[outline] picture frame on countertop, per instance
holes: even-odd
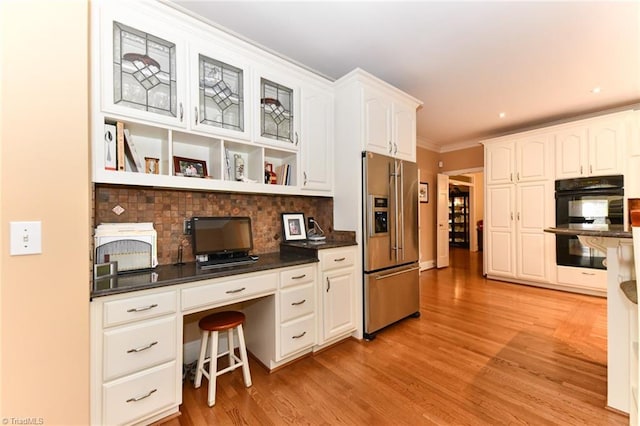
[[[174,156],[174,172],[176,176],[196,177],[201,178],[208,176],[207,170],[206,161],[176,156]]]
[[[307,239],[304,214],[302,213],[282,213],[282,223],[283,229],[284,241],[290,241],[305,240]]]
[[[419,187],[419,199],[420,203],[427,203],[429,202],[429,198],[428,183],[426,182],[420,182]]]

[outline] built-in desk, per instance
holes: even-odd
[[[544,231],[562,235],[576,235],[584,245],[606,252],[607,283],[607,406],[628,414],[630,406],[630,394],[629,381],[630,371],[629,340],[630,305],[620,287],[620,283],[632,279],[635,275],[635,270],[632,235],[631,231],[625,231],[622,225],[571,224],[548,229]]]
[[[356,328],[352,309],[344,316],[338,316],[338,326],[329,337],[320,335],[324,312],[336,312],[323,306],[331,301],[324,293],[343,300],[346,294],[355,302],[355,281],[342,278],[355,276],[355,243],[328,244],[311,250],[264,254],[253,264],[202,271],[194,264],[157,266],[154,270],[122,275],[115,278],[96,280],[91,293],[91,424],[147,424],[177,412],[182,399],[183,333],[186,316],[216,309],[238,309],[246,313],[245,335],[248,351],[268,369],[282,366],[315,349],[350,336]],[[319,276],[332,280],[329,292],[320,287]],[[322,265],[330,261],[334,269],[331,276]]]

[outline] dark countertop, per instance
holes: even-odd
[[[319,250],[337,248],[357,245],[356,241],[352,241],[327,240],[323,242],[310,242],[306,240],[302,241],[296,241],[284,242],[280,244],[280,252],[293,255],[306,256],[313,256],[317,258]]]
[[[190,262],[180,266],[170,265],[161,265],[151,270],[121,274],[113,278],[103,278],[94,281],[90,297],[92,298],[136,291],[209,279],[236,275],[280,268],[318,262],[317,255],[313,256],[314,252],[292,253],[286,252],[261,254],[254,264],[231,266],[217,269],[203,270],[197,268],[195,262]]]
[[[555,227],[543,229],[546,232],[553,233],[558,235],[585,236],[619,238],[632,238],[632,231],[625,231],[623,225],[591,224],[569,224],[567,225],[559,225]]]
[[[620,287],[627,299],[631,301],[632,303],[636,304],[638,303],[637,296],[637,286],[635,280],[631,280],[629,281],[625,281],[620,284]]]

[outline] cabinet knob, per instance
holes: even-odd
[[[180,110],[179,114],[180,118],[180,122],[182,122],[184,117],[184,114],[183,105],[181,102],[179,105],[179,110]]]
[[[199,117],[198,114],[198,106],[194,107],[194,113],[195,111],[194,118],[194,125],[197,126],[198,124]]]

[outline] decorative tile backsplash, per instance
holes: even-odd
[[[343,233],[333,231],[333,198],[317,197],[189,191],[107,185],[95,185],[95,225],[102,223],[153,222],[158,238],[158,264],[170,264],[176,262],[179,245],[183,246],[183,261],[194,261],[189,235],[183,235],[183,221],[194,216],[251,216],[254,249],[253,253],[265,253],[278,251],[282,236],[282,227],[281,214],[302,212],[306,217],[314,217],[329,237],[340,238]],[[118,206],[124,211],[119,215],[114,212]],[[352,239],[353,233],[347,233]]]

